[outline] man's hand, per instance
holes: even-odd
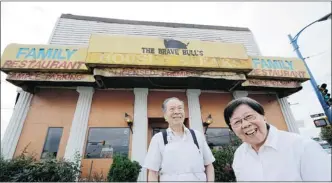
[[[208,183],[209,182],[214,182],[215,178],[214,167],[212,163],[206,166],[205,167],[205,171]]]
[[[159,176],[157,171],[149,170],[148,171],[148,182],[151,182],[149,181],[154,182],[158,182],[158,176]]]

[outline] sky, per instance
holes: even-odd
[[[135,20],[169,22],[226,26],[248,27],[252,32],[263,56],[296,57],[292,47],[289,43],[288,34],[294,35],[305,26],[331,12],[331,2],[236,2],[232,3],[220,2],[212,2],[208,3],[194,2],[177,3],[149,2],[143,3],[135,2],[125,2],[121,3],[109,2],[1,2],[1,55],[7,45],[11,43],[30,44],[47,44],[55,24],[62,13],[90,16]],[[317,83],[327,83],[329,91],[331,91],[331,20],[313,24],[302,33],[298,40],[303,57],[313,56],[306,61],[316,79]],[[290,96],[287,100],[292,104],[291,106],[295,119],[304,121],[304,128],[300,128],[301,134],[309,137],[318,136],[320,130],[314,126],[310,115],[323,112],[309,81],[303,83],[303,89],[299,92]],[[13,111],[16,97],[16,87],[5,81],[6,75],[1,72],[1,138],[2,138]]]

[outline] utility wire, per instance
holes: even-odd
[[[312,55],[304,58],[305,59],[311,58],[317,56],[321,55],[327,52],[329,50],[325,50],[325,51]]]

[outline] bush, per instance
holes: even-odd
[[[133,161],[133,163],[128,157],[120,155],[115,155],[113,158],[113,162],[109,171],[108,176],[107,178],[108,182],[136,182],[140,172],[141,168],[141,167],[137,161]]]
[[[31,155],[26,156],[23,152],[21,155],[9,160],[5,160],[1,155],[0,162],[0,181],[5,182],[71,182],[75,181],[77,176],[80,171],[78,160],[79,156],[77,156],[77,162],[69,162],[62,159],[61,160],[51,159],[50,158],[37,161],[35,157]]]
[[[322,127],[321,130],[320,137],[321,135],[322,140],[326,140],[331,146],[332,144],[332,126],[329,125],[329,126]]]
[[[80,177],[78,180],[78,182],[106,182],[107,180],[104,176],[102,170],[99,174],[98,172],[93,172],[92,175],[87,178],[85,177]]]
[[[214,165],[215,173],[215,181],[218,182],[236,182],[236,178],[234,172],[232,168],[233,158],[234,158],[234,154],[237,148],[241,143],[239,140],[237,140],[228,145],[223,146],[221,150],[212,150],[214,156],[216,160],[213,164]]]

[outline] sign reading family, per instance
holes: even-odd
[[[87,52],[87,48],[67,46],[41,45],[29,45],[13,44],[9,44],[6,48],[2,56],[1,63],[1,68],[3,71],[14,70],[63,70],[76,72],[77,71],[86,71],[85,60]]]
[[[154,37],[145,37],[139,36],[92,34],[90,37],[90,41],[86,63],[88,64],[95,65],[101,64],[115,67],[132,65],[130,66],[167,67],[203,68],[231,70],[252,70],[252,65],[250,60],[243,45],[239,44],[215,42],[211,42],[195,40],[184,40],[166,39]]]
[[[295,58],[291,58],[271,57],[254,57],[252,58],[253,70],[247,76],[259,78],[265,77],[264,78],[292,79],[295,79],[305,81],[310,79],[310,77],[304,64],[302,60]]]

